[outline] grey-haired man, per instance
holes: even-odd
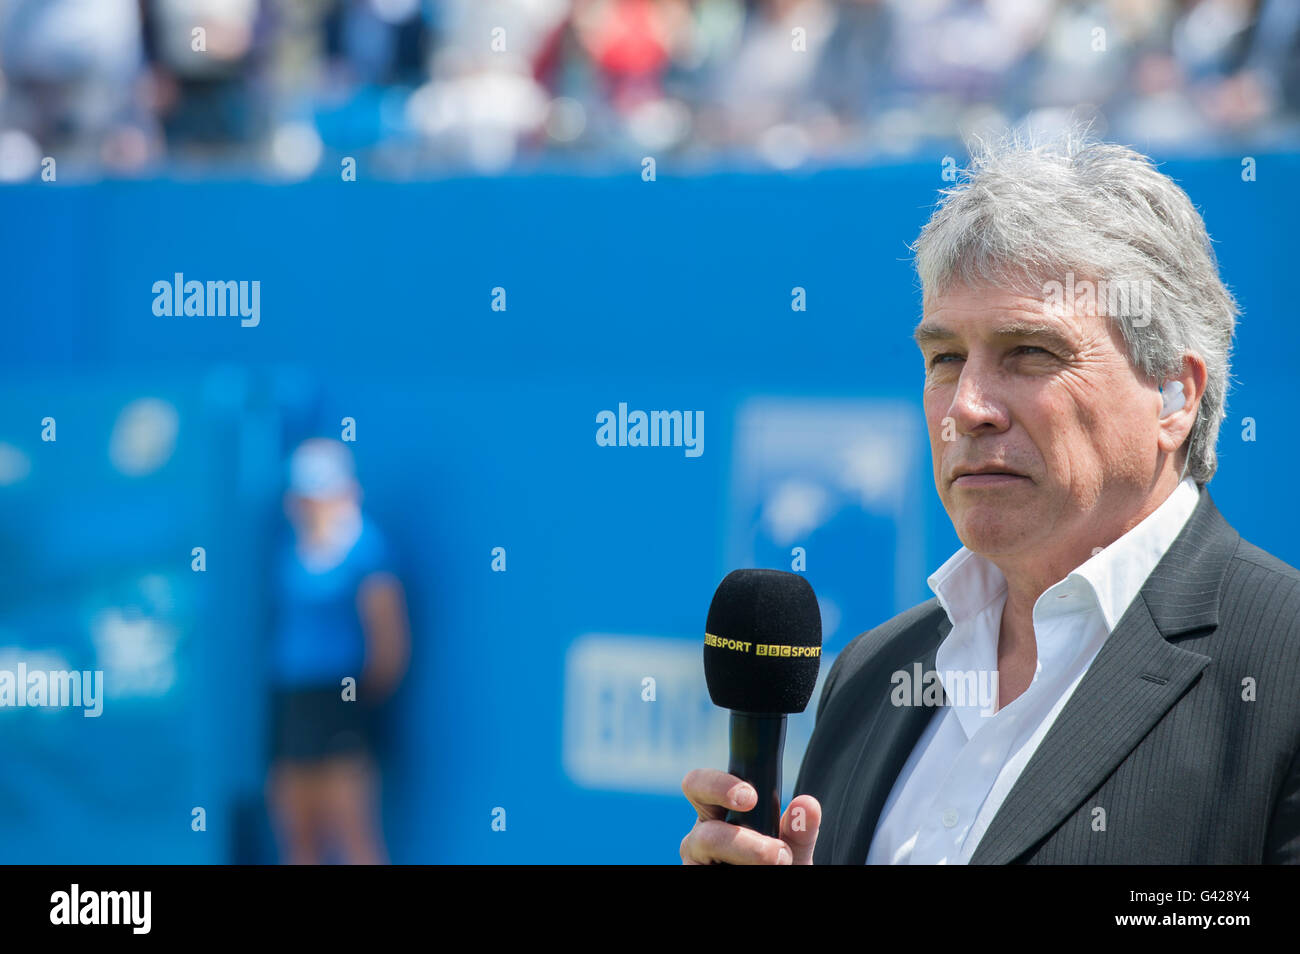
[[[936,488],[964,546],[928,579],[936,596],[858,637],[839,655],[824,684],[813,732],[778,840],[724,823],[725,809],[753,807],[753,788],[722,771],[695,769],[682,783],[698,819],[680,846],[685,863],[1120,863],[1199,864],[1300,863],[1300,572],[1240,538],[1219,513],[1205,488],[1216,468],[1215,441],[1224,413],[1236,304],[1221,281],[1203,222],[1186,195],[1143,156],[1073,132],[1049,147],[1008,140],[980,150],[962,182],[948,191],[914,247],[923,290],[923,318],[913,334],[926,364],[923,393]],[[905,686],[915,672],[934,673],[945,691],[928,697]]]

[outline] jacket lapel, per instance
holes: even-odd
[[[846,823],[833,829],[830,857],[833,864],[864,864],[880,814],[897,778],[930,719],[943,711],[937,706],[894,706],[889,697],[890,685],[882,691],[863,693],[862,697],[876,700],[867,730],[862,734],[855,769],[845,782],[838,803],[853,809],[839,813]],[[928,647],[901,669],[910,672],[918,661],[924,674],[934,670],[938,646],[951,628],[951,623],[941,610],[939,623]]]
[[[1063,822],[1107,778],[1173,704],[1211,659],[1169,643],[1167,637],[1198,629],[1218,627],[1218,589],[1239,538],[1216,509],[1208,492],[1202,489],[1200,501],[1188,521],[1117,624],[1004,801],[970,860],[972,864],[1004,864],[1013,862]]]

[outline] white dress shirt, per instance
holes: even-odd
[[[1031,613],[1038,654],[1035,676],[1023,693],[1004,708],[997,711],[996,671],[1000,624],[1007,593],[1005,577],[991,561],[963,547],[927,580],[953,625],[937,651],[935,667],[953,703],[931,719],[886,799],[867,857],[867,864],[967,864],[995,814],[1114,627],[1184,525],[1200,499],[1194,480],[1187,477],[1151,515],[1041,594]],[[963,687],[976,687],[982,673],[992,694],[965,691],[960,699],[946,673],[969,673]]]

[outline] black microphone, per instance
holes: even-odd
[[[739,569],[728,574],[715,591],[707,618],[704,651],[705,677],[713,703],[731,710],[729,772],[754,786],[759,800],[751,811],[728,810],[724,820],[775,838],[780,836],[781,767],[787,714],[804,711],[816,686],[821,654],[821,617],[815,594],[807,579],[794,573],[764,569]]]

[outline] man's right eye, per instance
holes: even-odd
[[[943,359],[949,357],[960,358],[960,355],[953,353],[940,353],[935,355],[931,358],[930,365],[932,367],[939,363],[943,363]]]

